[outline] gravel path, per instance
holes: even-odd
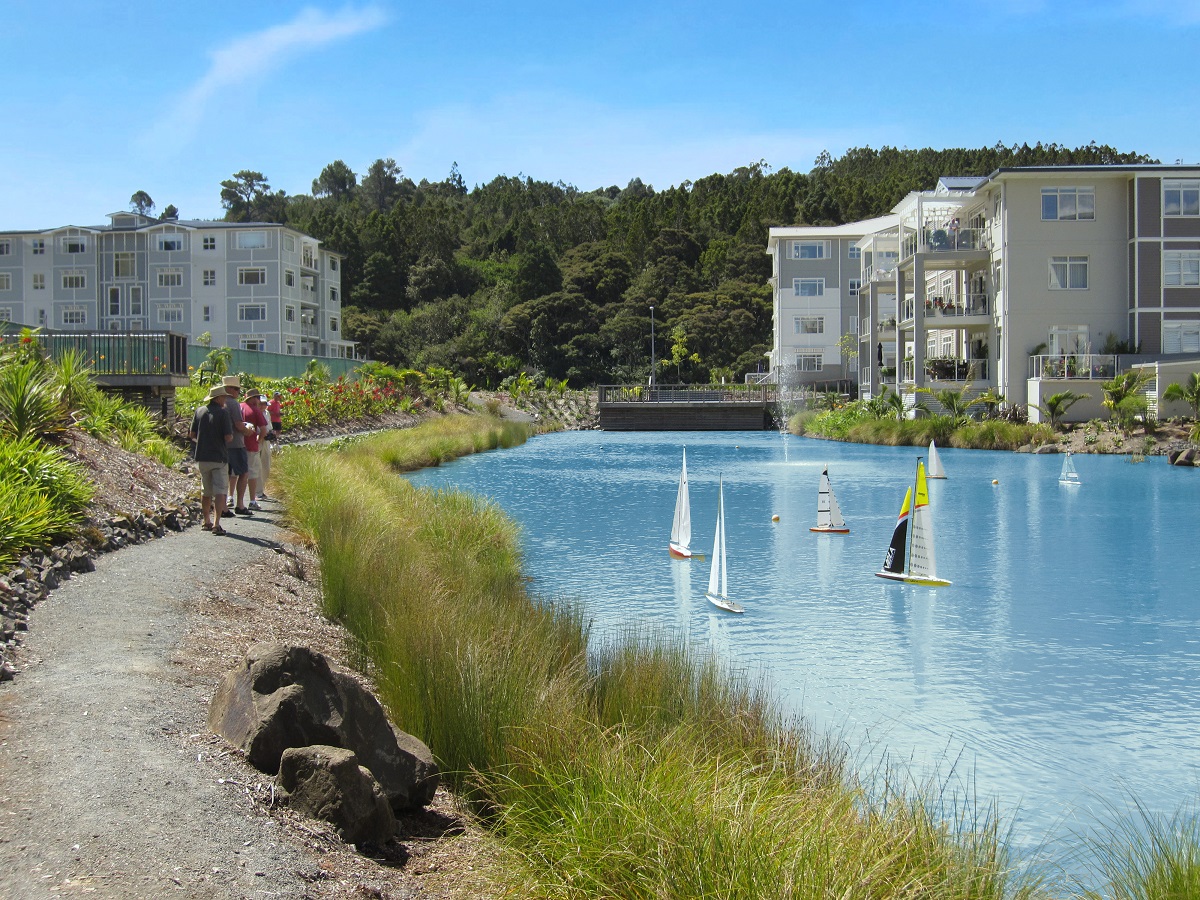
[[[285,839],[277,822],[250,806],[231,803],[231,789],[220,781],[221,760],[204,732],[208,687],[189,682],[170,659],[188,631],[191,613],[209,588],[279,544],[271,513],[232,523],[229,537],[219,538],[197,528],[98,558],[96,571],[70,580],[35,608],[31,616],[24,673],[0,695],[0,896],[15,898],[85,893],[115,897],[242,897],[303,896],[318,868]]]

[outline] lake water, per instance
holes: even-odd
[[[1082,486],[1059,485],[1060,456],[939,449],[949,479],[930,482],[939,574],[954,585],[938,588],[901,585],[876,578],[919,451],[802,439],[771,432],[636,433],[573,432],[536,437],[519,449],[476,455],[412,477],[417,484],[458,487],[493,499],[522,526],[526,571],[537,594],[582,599],[600,635],[633,625],[677,628],[751,672],[767,672],[778,697],[821,729],[839,734],[867,767],[884,753],[954,789],[999,800],[1001,811],[1015,820],[1014,843],[1023,848],[1088,829],[1109,802],[1135,797],[1151,810],[1173,811],[1200,792],[1200,472],[1172,468],[1160,457],[1136,464],[1115,456],[1075,456]],[[711,551],[719,474],[724,478],[730,594],[746,608],[744,617],[718,611],[705,600],[709,562],[672,561],[666,552],[682,453],[687,448],[695,551]],[[819,474],[826,464],[850,535],[813,534]]]

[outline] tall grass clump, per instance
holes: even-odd
[[[967,423],[960,427],[948,441],[949,446],[972,449],[1014,450],[1027,445],[1038,445],[1052,442],[1055,438],[1055,432],[1049,425],[1041,424],[1017,423],[999,419]]]
[[[279,484],[296,525],[319,547],[326,612],[351,629],[395,722],[430,745],[449,783],[465,794],[488,819],[513,855],[513,893],[537,897],[897,897],[1003,898],[1007,889],[1002,845],[996,832],[945,824],[921,803],[893,797],[877,805],[849,774],[843,749],[781,719],[765,688],[666,635],[620,635],[589,648],[588,626],[576,605],[529,597],[525,590],[515,526],[494,505],[458,492],[414,488],[395,471],[525,438],[486,418],[466,417],[358,440],[343,449],[290,449],[278,459]]]
[[[1200,813],[1194,803],[1186,805],[1170,816],[1154,814],[1140,803],[1132,801],[1133,817],[1123,810],[1112,809],[1111,823],[1098,834],[1088,837],[1084,843],[1091,852],[1090,876],[1092,881],[1103,886],[1099,889],[1086,889],[1081,894],[1089,900],[1183,900],[1200,897]]]
[[[23,549],[44,545],[70,530],[81,519],[81,512],[91,498],[93,491],[83,472],[66,458],[61,451],[28,435],[20,438],[0,437],[0,567],[8,565]]]
[[[0,366],[0,432],[14,438],[35,437],[59,431],[65,426],[66,412],[52,378],[38,359],[20,362],[6,361]]]

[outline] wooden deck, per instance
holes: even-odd
[[[636,386],[602,385],[599,389],[599,413],[601,429],[611,431],[645,431],[710,430],[719,431],[762,430],[774,427],[772,415],[775,398],[773,386],[765,385],[676,385]]]

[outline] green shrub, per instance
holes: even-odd
[[[35,437],[27,436],[17,439],[0,436],[0,566],[9,564],[22,549],[43,546],[55,537],[65,533],[80,520],[80,512],[91,499],[93,491],[83,472],[66,458],[59,449],[40,443]]]
[[[66,414],[51,376],[45,370],[44,366],[36,361],[0,364],[0,431],[12,437],[38,436],[61,430],[65,426]]]

